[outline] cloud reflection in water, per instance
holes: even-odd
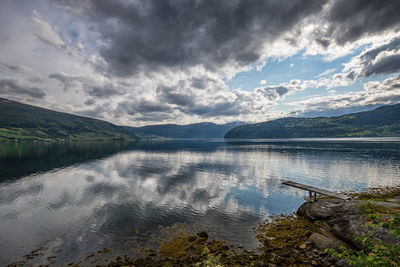
[[[250,246],[257,245],[252,236],[251,228],[271,214],[294,211],[303,200],[304,192],[280,186],[280,179],[289,179],[333,190],[360,189],[368,186],[395,185],[399,176],[398,157],[368,148],[364,150],[350,146],[338,147],[334,145],[323,150],[317,145],[306,147],[296,144],[287,145],[258,143],[252,144],[228,144],[215,142],[212,149],[187,149],[181,146],[177,149],[149,149],[137,148],[94,161],[27,177],[1,185],[0,191],[0,258],[9,261],[28,252],[31,248],[62,237],[61,249],[69,256],[74,255],[78,258],[99,247],[111,246],[117,250],[124,248],[120,241],[140,229],[155,231],[159,225],[170,225],[176,222],[195,223],[211,228],[217,232],[217,236],[234,242],[246,242]]]

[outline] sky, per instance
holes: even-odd
[[[187,124],[205,121],[219,123],[236,121],[257,122],[292,116],[302,117],[331,116],[368,110],[381,106],[400,103],[400,0],[251,0],[79,0],[0,0],[0,97],[55,110],[101,119],[120,125],[136,126],[165,123]]]

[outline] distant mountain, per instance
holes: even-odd
[[[359,137],[400,136],[400,104],[389,106],[383,106],[371,111],[362,112],[333,117],[301,118],[284,118],[255,124],[251,124],[239,126],[232,129],[226,134],[224,138],[242,138],[246,139],[257,138],[294,138],[317,137]]]
[[[0,141],[11,140],[58,140],[62,139],[75,140],[127,140],[136,139],[135,135],[127,131],[122,127],[104,121],[65,113],[54,111],[0,98]]]
[[[125,129],[133,133],[139,137],[144,138],[176,138],[183,139],[206,138],[223,138],[226,133],[231,129],[244,123],[240,122],[235,122],[224,124],[217,124],[209,122],[202,123],[197,123],[185,125],[170,124],[152,125],[140,127],[125,127]]]

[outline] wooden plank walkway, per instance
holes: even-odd
[[[298,183],[290,181],[283,181],[282,184],[309,191],[310,202],[317,199],[317,194],[323,195],[327,196],[344,200],[349,200],[351,199],[349,196],[342,194],[314,187]],[[314,192],[314,196],[313,194]]]

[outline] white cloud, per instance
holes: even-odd
[[[32,24],[34,31],[33,30],[34,35],[44,42],[50,45],[60,49],[66,47],[66,44],[60,36],[53,28],[50,24],[42,19],[39,13],[35,10],[33,10],[33,15],[31,19],[32,20]]]
[[[20,74],[26,77],[29,81],[33,82],[40,83],[44,81],[44,76],[39,73],[38,73],[31,68],[27,66],[23,65],[16,64],[2,63],[0,61],[0,67],[3,67],[14,73]]]
[[[291,105],[300,106],[301,108],[296,112],[304,114],[308,114],[318,112],[330,111],[331,112],[343,110],[347,111],[353,108],[360,108],[368,106],[375,107],[373,106],[396,104],[400,102],[400,77],[395,77],[386,79],[382,82],[375,81],[364,84],[363,88],[364,90],[356,92],[350,92],[343,94],[338,94],[321,97],[315,97],[304,100],[291,103]]]
[[[20,79],[7,78],[3,79],[0,79],[0,93],[8,95],[17,95],[15,96],[22,95],[29,96],[33,98],[43,98],[47,95],[46,94],[43,89],[36,87],[31,86]]]
[[[57,2],[62,9],[55,8],[44,1],[41,6],[32,5],[44,15],[42,16],[35,10],[26,7],[24,16],[12,14],[5,19],[0,9],[0,22],[7,26],[0,30],[0,39],[8,34],[11,38],[0,43],[0,58],[7,63],[7,74],[0,73],[0,78],[10,77],[22,80],[31,87],[36,73],[43,86],[35,85],[41,88],[47,88],[45,100],[38,104],[50,108],[55,107],[59,110],[99,117],[115,123],[131,125],[154,123],[187,123],[207,120],[217,122],[235,120],[258,121],[283,115],[278,106],[288,95],[310,88],[328,87],[329,93],[334,93],[333,88],[352,85],[360,74],[362,65],[360,55],[353,58],[342,71],[328,77],[323,77],[337,70],[329,69],[318,75],[316,80],[294,80],[267,86],[267,80],[260,81],[260,87],[251,91],[229,88],[227,80],[234,78],[239,72],[267,67],[270,61],[281,61],[299,53],[306,55],[322,55],[327,61],[351,53],[362,46],[366,52],[383,45],[399,35],[390,30],[363,36],[354,41],[339,44],[332,39],[321,39],[318,32],[325,38],[329,32],[329,24],[321,18],[326,15],[324,11],[300,20],[296,23],[273,37],[257,35],[245,35],[251,38],[259,36],[253,40],[258,45],[254,50],[259,57],[252,57],[252,53],[243,54],[239,58],[236,53],[224,53],[238,48],[228,39],[214,50],[216,56],[212,56],[204,49],[204,59],[196,49],[188,61],[180,51],[176,51],[176,60],[168,60],[173,50],[168,50],[164,57],[153,58],[154,53],[149,53],[142,64],[149,63],[149,72],[140,71],[124,76],[117,76],[109,73],[111,63],[110,59],[123,61],[131,54],[123,45],[119,52],[122,57],[117,57],[112,49],[98,50],[108,46],[110,40],[101,35],[102,31],[96,32],[96,22],[111,27],[107,33],[114,37],[113,18],[107,24],[99,16],[93,20],[85,18],[87,10],[91,9],[90,5],[82,4],[71,6]],[[388,63],[387,59],[398,55],[399,51],[391,48],[390,52],[383,52],[374,58],[373,65]],[[136,69],[135,61],[142,56],[135,51],[130,51],[138,57],[132,57],[128,65]],[[170,65],[166,67],[155,64],[161,59],[169,61]],[[118,28],[118,36],[126,38],[125,28]],[[191,50],[195,40],[189,42],[185,49]],[[128,28],[132,33],[139,34],[136,27]],[[132,38],[128,43],[136,44],[137,38]],[[103,55],[105,50],[109,53],[107,58]],[[235,31],[231,38],[238,37]],[[158,52],[155,45],[151,50]],[[48,45],[58,48],[53,50]],[[302,97],[309,95],[307,91]],[[372,89],[373,84],[367,86]],[[275,112],[271,107],[277,108]],[[295,66],[291,63],[290,68]]]
[[[335,68],[330,68],[332,69],[328,69],[316,76],[318,78],[323,77],[321,76],[325,76],[332,73],[337,69]]]

